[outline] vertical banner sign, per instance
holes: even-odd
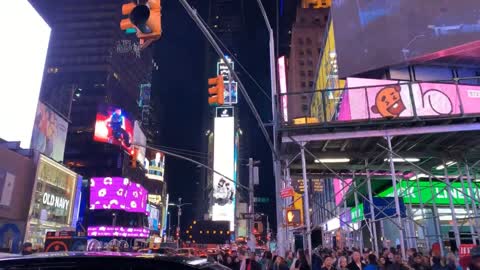
[[[228,105],[238,104],[238,84],[233,79],[228,68],[227,62],[226,64],[223,59],[220,59],[217,63],[217,74],[222,76],[224,81],[225,89],[224,95],[225,99],[224,103]],[[234,68],[234,63],[227,55],[226,59],[227,57],[228,65],[229,63],[233,70]]]
[[[226,176],[231,179],[235,179],[235,162],[234,158],[235,154],[235,140],[233,107],[219,107],[216,112],[216,116],[214,122],[214,170]],[[212,218],[213,221],[230,221],[230,230],[234,231],[235,203],[235,184],[229,180],[214,172],[213,179],[213,195]]]

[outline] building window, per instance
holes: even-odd
[[[301,87],[304,88],[306,87],[306,82],[301,82]]]
[[[313,81],[309,81],[309,87],[313,87],[314,84]]]
[[[307,99],[307,96],[306,95],[302,95],[301,98],[304,103]]]
[[[302,58],[305,54],[306,53],[302,50],[301,51],[300,49],[299,54]]]
[[[313,75],[313,71],[311,70],[308,71],[308,76],[312,77]]]
[[[311,56],[312,54],[312,50],[311,49],[307,49],[306,52],[308,56]]]
[[[306,63],[302,60],[300,60],[299,63],[300,66],[304,66],[305,64]]]
[[[312,60],[308,60],[307,62],[308,66],[313,66],[313,61]]]
[[[307,104],[303,104],[302,107],[302,111],[306,113],[307,111],[308,113],[308,109],[309,109]]]
[[[303,39],[302,38],[298,38],[297,41],[297,42],[299,45],[303,45],[304,43]]]
[[[300,71],[300,75],[301,77],[305,77],[306,75],[305,71],[301,70],[303,71]]]
[[[306,38],[306,43],[307,45],[311,45],[312,43],[312,39],[310,38]]]

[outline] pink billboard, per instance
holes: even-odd
[[[117,177],[96,177],[90,179],[90,210],[105,209],[109,209],[124,210],[128,212],[136,212],[145,213],[147,204],[146,203],[148,195],[147,191],[140,184],[132,182],[127,178]]]
[[[352,183],[352,179],[344,179],[343,181],[339,179],[335,178],[333,179],[333,183],[335,198],[335,202],[337,206],[340,205],[345,195],[348,191]]]
[[[420,117],[437,117],[453,115],[460,115],[463,109],[463,114],[476,114],[480,113],[480,86],[462,85],[458,85],[446,83],[404,83],[400,85],[398,81],[355,78],[347,78],[348,91],[343,92],[337,120],[342,121],[374,119],[387,119],[406,118],[413,117],[415,114]]]

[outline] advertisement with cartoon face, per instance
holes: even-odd
[[[473,114],[480,113],[480,107],[476,106],[480,103],[480,86],[443,83],[406,83],[400,84],[396,81],[355,78],[347,78],[348,90],[343,91],[342,98],[339,106],[338,121],[364,120],[371,119],[388,119],[407,118],[416,116],[426,118],[433,118],[452,115],[469,114]]]

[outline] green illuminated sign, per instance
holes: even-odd
[[[438,205],[449,205],[448,191],[446,183],[440,182],[433,182],[431,186],[429,182],[418,182],[418,187],[416,181],[402,181],[397,187],[400,196],[404,201],[406,205],[410,203],[416,205],[420,204],[420,198],[424,205],[430,205],[434,202]],[[477,195],[471,195],[467,183],[465,183],[465,191],[463,194],[462,183],[457,182],[451,183],[452,189],[452,197],[454,205],[459,206],[464,206],[466,200],[469,204],[472,200],[467,196],[475,197]],[[351,212],[352,222],[357,222],[364,219],[363,204],[361,203],[356,207],[351,208]],[[393,187],[390,187],[377,195],[379,197],[394,197],[394,192]],[[474,193],[478,193],[479,190],[475,182],[472,185]]]

